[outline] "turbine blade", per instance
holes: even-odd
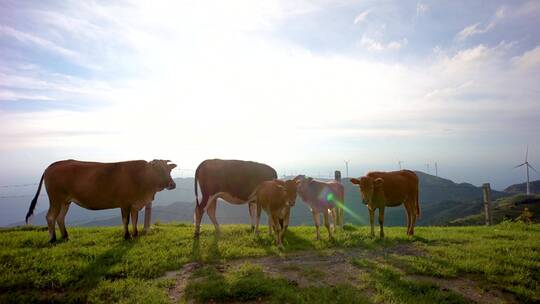
[[[526,152],[525,163],[527,163],[528,155],[528,143],[527,145]]]
[[[529,168],[530,168],[538,174],[540,175],[540,171],[539,173],[532,165],[528,164]]]
[[[517,168],[522,166],[526,164],[527,163],[523,163],[521,164],[516,166],[513,168]]]

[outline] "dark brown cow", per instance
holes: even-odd
[[[262,182],[254,191],[249,201],[255,203],[257,206],[257,216],[255,232],[258,233],[258,229],[260,220],[261,212],[264,209],[268,216],[269,222],[269,231],[275,231],[276,245],[281,247],[283,242],[283,238],[289,223],[290,209],[295,203],[297,191],[297,186],[298,182],[293,180],[284,181],[275,179],[275,180]]]
[[[293,179],[299,182],[298,189],[298,194],[304,202],[310,206],[316,228],[316,233],[317,239],[320,239],[320,233],[319,229],[320,223],[320,213],[323,213],[324,223],[329,233],[329,237],[332,238],[332,233],[329,221],[328,214],[331,212],[334,226],[336,228],[337,218],[337,208],[340,208],[339,204],[344,204],[344,189],[342,184],[336,181],[323,182],[304,175],[300,175]]]
[[[232,204],[246,204],[254,190],[261,182],[271,180],[277,178],[277,174],[275,170],[268,165],[250,161],[213,159],[203,161],[196,170],[194,183],[196,200],[197,203],[194,214],[195,228],[195,237],[199,237],[201,220],[205,211],[206,211],[215,227],[216,233],[219,233],[219,225],[215,216],[217,199],[220,198]],[[254,229],[256,211],[253,204],[249,204],[250,206],[249,210],[252,229]],[[197,188],[198,182],[201,190],[202,198],[199,203]]]
[[[29,210],[26,216],[26,223],[33,213],[42,184],[44,181],[49,198],[50,206],[46,217],[51,242],[56,242],[55,225],[56,221],[65,240],[69,237],[65,226],[65,217],[71,201],[86,209],[95,210],[120,208],[124,227],[124,238],[130,238],[128,227],[130,214],[132,219],[133,231],[133,237],[138,235],[137,229],[138,211],[153,200],[156,193],[164,189],[173,190],[176,186],[170,175],[171,170],[177,166],[173,164],[167,164],[169,160],[154,160],[149,162],[142,160],[110,163],[87,162],[72,160],[64,160],[52,164],[44,171],[35,196],[31,203]]]
[[[418,177],[413,171],[407,170],[387,172],[371,172],[359,179],[352,178],[351,183],[359,185],[361,196],[369,211],[371,230],[371,235],[374,236],[374,215],[375,209],[379,208],[380,238],[384,237],[383,223],[384,221],[384,211],[385,207],[392,207],[404,204],[407,214],[407,235],[412,236],[414,233],[414,228],[417,216],[420,216]]]

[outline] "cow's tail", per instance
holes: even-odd
[[[33,212],[37,203],[37,202],[40,192],[44,178],[44,175],[46,174],[43,174],[39,183],[37,191],[32,201],[31,202],[28,212],[27,212],[25,220],[26,224],[28,224],[29,217],[30,218],[33,214]]]
[[[199,170],[200,166],[197,168],[195,172],[194,183],[194,189],[196,201],[196,206],[199,207],[198,192],[198,187],[197,182],[198,184],[198,178]]]

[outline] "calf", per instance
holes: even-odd
[[[290,209],[295,203],[298,182],[294,180],[283,181],[275,179],[276,180],[262,182],[254,191],[250,198],[250,203],[255,203],[257,206],[257,217],[255,230],[257,234],[260,220],[261,210],[264,209],[268,216],[269,220],[269,230],[274,230],[276,239],[276,244],[281,247],[283,242],[284,234],[287,229],[289,223]]]
[[[45,182],[50,204],[46,217],[49,231],[50,242],[56,242],[55,223],[59,226],[63,238],[67,239],[68,235],[65,225],[65,218],[71,201],[86,209],[95,210],[120,208],[124,227],[124,238],[130,238],[128,227],[130,214],[131,215],[134,237],[138,234],[137,227],[138,211],[153,200],[156,193],[164,189],[173,190],[176,186],[170,175],[171,170],[177,166],[173,164],[168,164],[169,160],[154,160],[149,162],[142,160],[110,163],[87,162],[72,160],[65,160],[51,164],[43,173],[35,196],[31,203],[26,219],[27,223],[35,208],[42,184]]]
[[[375,209],[379,209],[380,238],[384,237],[384,232],[383,227],[385,207],[390,207],[397,206],[404,204],[407,214],[407,235],[412,236],[414,233],[414,228],[417,216],[420,216],[418,177],[413,171],[407,170],[389,172],[371,172],[364,176],[358,179],[352,178],[351,183],[358,184],[364,204],[366,204],[369,211],[371,230],[371,236],[374,236],[374,215]]]
[[[331,212],[333,221],[335,228],[337,221],[337,208],[340,207],[339,204],[344,204],[344,189],[342,184],[336,181],[323,182],[304,175],[298,175],[294,180],[298,181],[298,194],[304,202],[310,206],[316,228],[316,236],[318,241],[320,238],[320,233],[319,229],[320,223],[320,213],[323,213],[324,222],[329,234],[329,238],[333,238],[328,216]]]

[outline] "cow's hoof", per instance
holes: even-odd
[[[131,236],[129,234],[125,234],[124,236],[124,240],[126,240],[126,241],[131,239]]]
[[[51,238],[49,241],[50,244],[55,244],[57,240],[55,239],[57,238]]]
[[[197,240],[199,239],[200,235],[201,234],[197,232],[195,233],[194,234],[193,238]]]

